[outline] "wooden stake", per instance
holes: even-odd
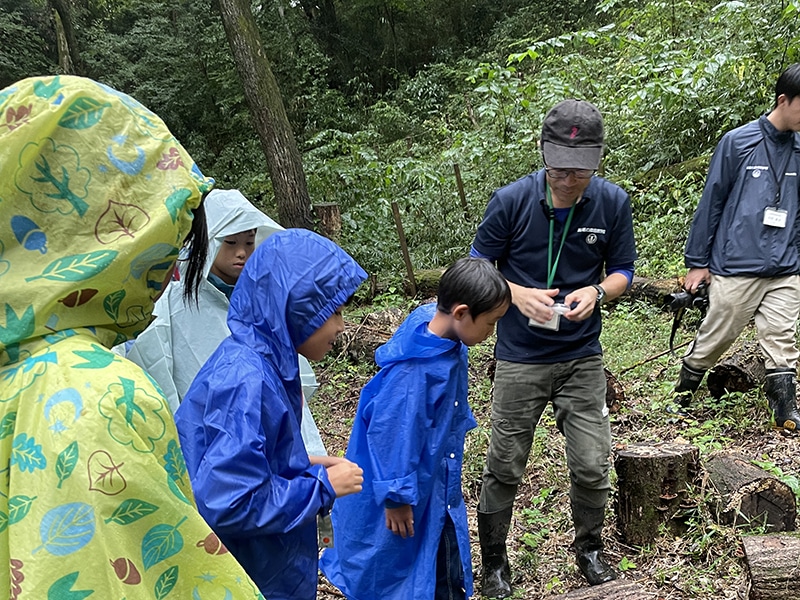
[[[463,182],[461,177],[460,168],[458,164],[454,162],[453,167],[454,171],[460,200],[465,220],[469,220],[469,212],[464,190]]]
[[[412,296],[416,296],[417,292],[417,287],[414,272],[411,263],[406,240],[397,203],[392,201],[391,205],[403,256],[411,288]]]

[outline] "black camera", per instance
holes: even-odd
[[[685,290],[665,295],[663,301],[665,306],[669,307],[670,311],[677,312],[682,309],[689,308],[696,308],[705,313],[709,305],[708,292],[705,282],[701,282],[694,293],[689,292]]]

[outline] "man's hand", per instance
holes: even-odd
[[[396,508],[385,508],[386,520],[386,525],[395,535],[399,535],[403,538],[414,537],[414,524],[412,507],[409,505],[404,505]]]
[[[564,304],[571,307],[571,310],[563,315],[568,320],[577,322],[587,319],[593,314],[595,307],[598,294],[597,290],[592,286],[587,286],[578,289],[567,295],[564,300]]]
[[[512,292],[512,302],[520,311],[526,317],[531,318],[540,323],[544,323],[550,320],[554,313],[550,307],[554,304],[554,299],[559,293],[559,288],[549,289],[545,289],[531,288],[508,282]]]
[[[361,491],[363,482],[363,470],[356,464],[343,458],[342,461],[326,468],[329,480],[335,491],[336,497],[340,497]]]
[[[710,273],[708,268],[691,268],[687,273],[683,287],[687,291],[693,294],[696,292],[701,282],[710,283]]]

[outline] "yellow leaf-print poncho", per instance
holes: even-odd
[[[107,349],[141,332],[148,323],[154,301],[191,226],[192,212],[211,185],[159,118],[131,98],[88,79],[62,76],[28,79],[0,91],[0,597],[7,589],[12,600],[151,599],[256,599],[262,596],[196,511],[172,416],[159,389],[141,369]]]

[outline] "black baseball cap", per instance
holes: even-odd
[[[541,145],[547,167],[596,170],[599,166],[604,142],[603,118],[598,109],[591,102],[573,99],[567,99],[554,106],[547,114],[542,125]]]

